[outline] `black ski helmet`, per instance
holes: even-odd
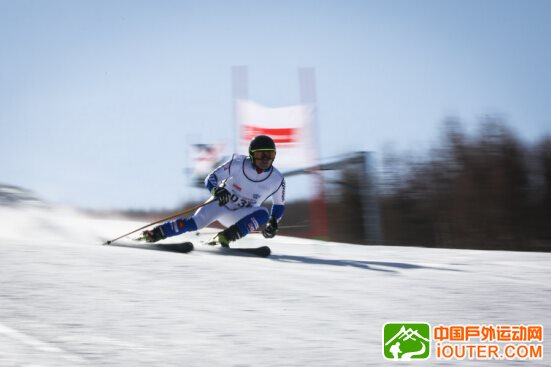
[[[270,137],[266,135],[258,135],[251,140],[249,147],[249,153],[251,156],[254,151],[271,150],[276,150],[276,147],[274,142],[271,137]]]
[[[274,142],[272,138],[266,135],[258,135],[251,140],[249,147],[249,156],[254,165],[254,160],[253,153],[257,151],[276,151],[276,147]]]

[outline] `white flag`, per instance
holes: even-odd
[[[290,169],[305,168],[315,165],[315,158],[313,146],[313,105],[299,105],[274,108],[269,108],[248,100],[236,100],[236,117],[239,129],[238,144],[239,153],[248,155],[248,147],[251,139],[258,135],[269,135],[274,141],[278,150],[274,164],[277,168]]]

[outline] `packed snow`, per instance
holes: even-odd
[[[273,250],[270,258],[230,256],[200,243],[213,235],[215,229],[206,229],[197,234],[187,234],[165,242],[193,241],[197,250],[187,254],[173,252],[123,239],[108,247],[100,244],[145,224],[113,216],[101,218],[87,216],[75,210],[27,204],[15,206],[0,206],[0,366],[389,366],[397,364],[382,357],[382,324],[394,321],[424,321],[433,324],[540,324],[551,327],[551,254],[495,251],[481,251],[352,245],[278,236],[268,241],[255,233],[238,242],[241,247],[269,245]],[[418,365],[460,365],[483,366],[512,365],[549,366],[549,342],[544,341],[544,359],[535,361],[461,361],[443,362],[431,357]]]

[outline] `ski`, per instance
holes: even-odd
[[[175,252],[186,253],[190,252],[194,250],[194,245],[190,242],[182,242],[182,243],[160,244],[153,244],[152,246],[162,250]]]
[[[184,253],[188,253],[194,250],[194,245],[190,242],[183,242],[179,243],[170,243],[166,244],[152,243],[139,243],[133,244],[123,243],[109,244],[106,246],[123,247],[128,248],[145,249],[166,251]]]
[[[252,255],[262,257],[269,257],[271,253],[271,251],[270,247],[266,246],[260,246],[262,247],[250,248],[239,248],[221,247],[220,250],[224,252],[245,255]]]
[[[271,253],[271,249],[267,246],[262,246],[254,248],[234,248],[222,245],[218,238],[219,233],[209,240],[203,243],[210,246],[214,246],[221,245],[220,250],[229,253],[245,255],[252,255],[262,257],[268,257]]]

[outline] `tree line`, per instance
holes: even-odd
[[[434,247],[551,251],[551,138],[546,137],[533,144],[523,143],[519,137],[499,119],[487,118],[479,127],[477,133],[467,134],[459,121],[451,120],[445,122],[441,142],[427,153],[416,157],[410,154],[386,153],[383,158],[383,167],[379,185],[379,201],[385,242],[403,245],[420,245]]]

